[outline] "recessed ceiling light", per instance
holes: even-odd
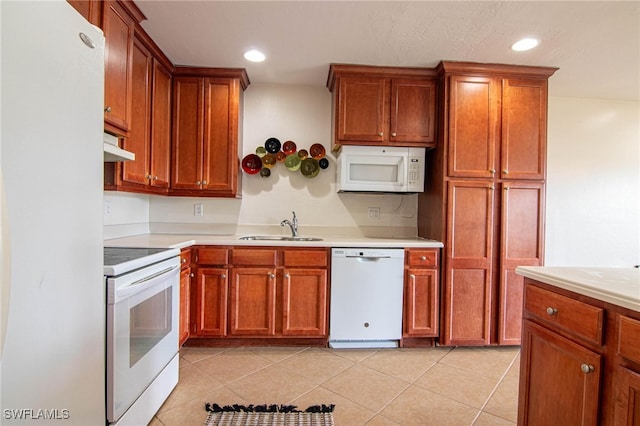
[[[244,54],[244,58],[249,61],[254,62],[260,62],[264,61],[266,57],[265,56],[262,52],[258,51],[259,50],[251,49],[253,50],[246,51]]]
[[[532,38],[524,38],[514,43],[511,47],[511,49],[515,51],[526,51],[532,49],[537,46],[540,42],[536,39]]]

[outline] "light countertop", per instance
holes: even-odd
[[[530,267],[517,267],[516,272],[520,275],[551,285],[599,300],[640,312],[640,268],[612,268],[590,267]]]
[[[289,241],[239,240],[241,236],[255,234],[229,235],[182,234],[169,234],[151,233],[145,234],[104,240],[104,246],[119,247],[156,247],[183,248],[195,245],[223,245],[246,246],[283,246],[306,247],[351,247],[384,248],[440,248],[444,245],[438,241],[416,238],[393,238],[347,237],[310,235],[302,235],[306,237],[320,237],[323,241]]]

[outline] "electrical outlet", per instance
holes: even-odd
[[[194,204],[194,216],[203,216],[203,204],[201,203],[198,203]]]
[[[104,211],[103,213],[106,217],[106,215],[111,215],[111,201],[106,201],[105,199],[104,204]]]
[[[376,220],[380,218],[380,208],[378,207],[368,207],[368,218]]]

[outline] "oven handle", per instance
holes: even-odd
[[[154,286],[160,281],[164,280],[166,276],[179,269],[180,265],[170,267],[160,271],[150,276],[144,278],[140,280],[135,281],[124,287],[117,289],[116,294],[118,299],[125,298],[138,293]]]

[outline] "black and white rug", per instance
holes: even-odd
[[[203,426],[323,426],[333,426],[333,412],[335,405],[314,405],[302,410],[294,405],[264,404],[260,405],[243,405],[237,404],[220,406],[214,403],[207,403],[205,407],[209,413]]]

